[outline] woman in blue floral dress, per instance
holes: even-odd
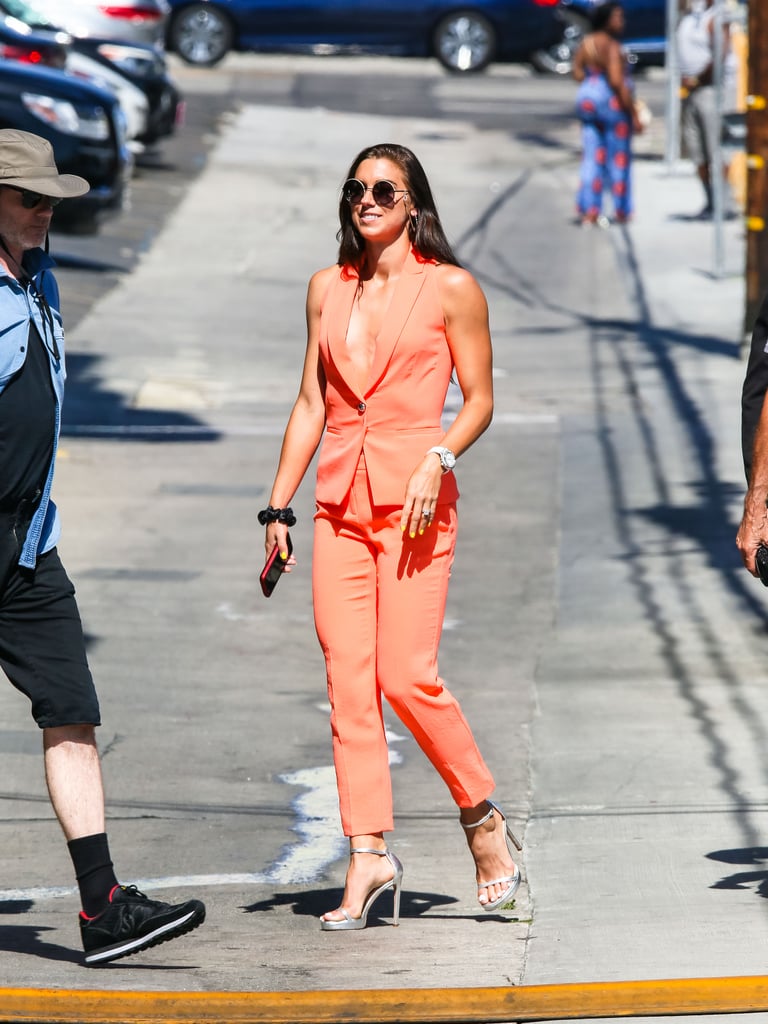
[[[577,112],[582,125],[582,157],[579,188],[577,196],[577,210],[582,223],[597,224],[603,222],[603,193],[608,187],[612,196],[614,219],[623,224],[632,215],[631,160],[632,133],[643,131],[634,107],[634,98],[625,55],[619,40],[624,28],[624,13],[620,3],[610,0],[595,9],[592,19],[593,31],[585,37],[575,55],[573,73],[579,84],[577,99]]]

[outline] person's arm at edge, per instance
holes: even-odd
[[[439,444],[452,450],[457,457],[466,451],[490,425],[493,413],[492,353],[487,303],[481,288],[469,272],[453,265],[443,264],[438,269],[438,284],[446,326],[446,335],[463,401],[463,406]],[[439,459],[433,454],[426,454],[408,481],[401,523],[403,529],[409,528],[412,535],[421,525],[419,521],[423,504],[435,502],[439,494],[442,469]]]
[[[643,129],[636,112],[634,104],[634,97],[626,79],[625,68],[625,58],[621,45],[613,39],[609,44],[606,68],[606,74],[609,84],[613,90],[622,108],[632,121],[633,129],[636,133],[641,133]]]
[[[317,272],[310,279],[306,301],[307,345],[300,387],[285,430],[277,469],[269,500],[271,507],[282,508],[289,505],[302,480],[320,442],[325,424],[324,378],[319,359],[319,339],[322,302],[329,285],[331,276],[338,269],[334,266]],[[266,525],[265,548],[268,556],[275,544],[279,545],[282,558],[287,559],[286,535],[289,529],[283,524],[277,522]],[[287,560],[287,571],[296,560],[292,558]]]
[[[736,538],[736,543],[745,566],[752,575],[757,575],[755,563],[755,553],[761,544],[768,544],[768,508],[765,504],[768,500],[768,394],[764,401],[759,421],[756,430],[749,487],[745,497],[743,517]]]
[[[742,413],[741,436],[742,455],[748,487],[744,502],[744,511],[736,542],[746,567],[751,573],[755,574],[754,555],[761,541],[767,539],[759,535],[768,532],[765,523],[766,510],[765,503],[768,490],[768,384],[768,293],[763,299],[753,326],[741,398]]]

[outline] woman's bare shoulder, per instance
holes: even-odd
[[[480,287],[472,274],[462,267],[446,263],[436,264],[435,271],[439,289],[445,296],[458,298],[479,291]]]
[[[459,287],[475,280],[472,274],[463,267],[449,263],[437,263],[435,266],[435,272],[438,276],[438,280],[450,287]]]
[[[339,273],[339,268],[336,264],[331,266],[321,269],[312,274],[309,281],[307,291],[307,305],[313,307],[320,307],[334,279]]]
[[[339,274],[339,266],[336,264],[320,269],[313,273],[309,281],[309,290],[314,291],[326,288],[334,277]]]

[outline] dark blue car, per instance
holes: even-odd
[[[92,222],[101,211],[120,209],[132,166],[131,157],[125,145],[125,128],[124,117],[118,101],[113,94],[71,77],[61,71],[8,61],[0,61],[0,128],[17,128],[47,138],[53,146],[59,172],[81,175],[91,184],[91,190],[86,196],[68,200],[57,209],[57,224],[63,221]]]
[[[625,16],[625,32],[622,40],[631,62],[640,68],[650,66],[662,66],[665,60],[667,0],[621,0]],[[573,56],[584,34],[590,30],[590,15],[602,0],[556,0],[556,15],[561,23],[561,34],[557,42],[534,55],[533,63],[539,70],[567,74],[571,72]]]
[[[462,0],[169,0],[172,9],[168,24],[167,45],[191,65],[214,66],[230,50],[327,53],[331,52],[384,53],[412,56],[434,56],[451,72],[479,71],[494,60],[528,60],[532,54],[555,44],[563,33],[554,11],[556,0],[473,0],[468,4]]]
[[[667,7],[666,0],[621,0],[625,16],[625,29],[623,41],[628,51],[637,58],[639,64],[663,64],[666,45],[666,29]],[[581,15],[585,25],[588,20],[591,12],[596,5],[595,0],[560,0],[560,9],[564,14],[569,10],[576,15]]]

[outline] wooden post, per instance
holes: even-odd
[[[762,301],[768,290],[768,4],[763,0],[749,0],[748,17],[748,45],[749,59],[747,107],[747,190],[746,213],[747,240],[746,251],[746,289],[745,334],[751,331]]]

